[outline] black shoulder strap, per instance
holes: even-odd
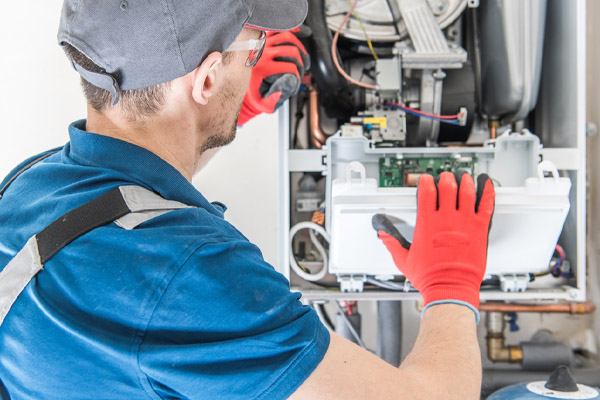
[[[80,236],[94,229],[114,221],[123,216],[131,212],[118,187],[109,192],[65,214],[57,219],[42,231],[36,235],[39,254],[41,264],[44,264],[64,247]]]
[[[70,211],[58,218],[38,234],[31,237],[26,244],[8,264],[0,272],[0,327],[17,298],[34,276],[44,268],[44,264],[72,241],[92,230],[114,221],[124,229],[131,229],[148,220],[173,210],[191,207],[176,201],[166,200],[159,195],[147,189],[137,186],[120,186],[101,196]],[[15,174],[0,191],[0,198],[8,186],[19,176],[38,162],[61,150],[57,150],[41,156],[29,163]],[[0,399],[6,399],[10,398],[0,378]],[[130,221],[126,218],[131,216],[135,216]]]
[[[179,202],[165,199],[153,192],[140,186],[120,186],[101,196],[68,212],[57,219],[41,232],[29,238],[25,245],[9,262],[0,272],[0,326],[20,294],[34,277],[44,268],[44,264],[62,249],[77,238],[90,231],[114,221],[120,228],[130,230],[149,220],[174,210],[191,207]]]

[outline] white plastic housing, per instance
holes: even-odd
[[[559,178],[557,174],[550,178],[529,178],[522,187],[496,187],[496,205],[489,238],[488,260],[486,275],[522,274],[538,272],[548,269],[551,258],[569,210],[569,192],[571,185],[569,178]],[[347,170],[360,173],[360,179],[339,179],[332,183],[331,237],[329,271],[335,274],[361,274],[381,276],[401,275],[388,252],[371,226],[371,217],[377,213],[384,213],[398,219],[397,229],[411,241],[416,218],[416,188],[378,188],[376,179],[366,179],[363,166],[359,163],[351,163]],[[555,169],[544,162],[543,169]]]

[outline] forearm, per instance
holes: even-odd
[[[319,366],[291,398],[295,400],[330,399],[389,399],[424,400],[453,399],[464,400],[479,399],[481,376],[480,352],[477,343],[474,313],[466,307],[448,304],[429,307],[423,317],[418,338],[413,350],[400,368],[394,368],[369,352],[333,333],[328,351]]]
[[[463,306],[451,304],[443,304],[429,307],[423,315],[417,340],[411,353],[400,367],[401,372],[416,382],[420,382],[428,398],[461,399],[479,399],[481,380],[481,357],[477,340],[475,316],[473,311]]]

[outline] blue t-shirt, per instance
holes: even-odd
[[[23,247],[29,237],[39,232],[61,215],[121,185],[139,185],[154,191],[166,199],[178,201],[195,207],[173,211],[153,219],[130,231],[119,228],[113,223],[98,228],[78,238],[53,257],[19,297],[0,328],[0,379],[13,399],[283,399],[292,394],[320,363],[329,345],[329,335],[313,310],[301,304],[299,294],[290,292],[289,282],[265,262],[259,249],[223,218],[224,209],[207,201],[177,170],[147,150],[116,139],[85,132],[85,120],[70,125],[70,142],[59,152],[37,164],[14,181],[0,201],[0,270]]]

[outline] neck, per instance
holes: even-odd
[[[187,120],[181,115],[170,115],[166,112],[141,122],[132,122],[120,112],[113,110],[106,112],[99,112],[88,105],[88,115],[86,131],[122,140],[146,149],[158,156],[179,171],[190,183],[200,157],[196,154],[199,147],[195,124]]]

